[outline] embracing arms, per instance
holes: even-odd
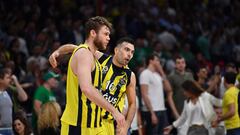
[[[58,64],[57,60],[55,59],[58,57],[62,55],[68,54],[73,52],[78,46],[73,44],[66,44],[64,45],[63,45],[56,50],[50,55],[49,60],[50,63],[53,68],[56,68]],[[102,52],[96,51],[95,53],[95,57],[97,57],[99,59],[103,54]]]
[[[70,64],[70,66],[72,69],[73,73],[77,76],[80,88],[87,98],[93,102],[100,107],[105,109],[111,113],[112,113],[115,119],[120,126],[123,126],[125,123],[125,119],[123,115],[108,102],[107,101],[100,93],[92,84],[91,71],[97,67],[92,66],[95,65],[94,62],[94,58],[91,52],[85,49],[81,49],[77,51],[76,51],[72,58],[72,60]]]

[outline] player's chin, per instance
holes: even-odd
[[[125,61],[124,64],[124,66],[128,65],[129,61]]]
[[[104,50],[107,48],[108,43],[104,43],[106,44],[102,44],[104,45],[102,46]]]
[[[104,46],[100,49],[102,50],[106,50],[107,46]]]
[[[98,49],[101,50],[106,50],[107,46],[103,45],[101,46],[99,46]]]

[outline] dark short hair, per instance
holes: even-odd
[[[180,56],[176,56],[174,60],[175,62],[179,59],[184,59],[185,61],[185,58],[183,56],[179,55]]]
[[[9,73],[7,68],[6,68],[2,65],[0,63],[0,78],[3,79],[6,73],[7,75]]]
[[[231,84],[235,84],[237,74],[233,72],[226,72],[224,75],[224,80],[227,82],[225,83]]]
[[[110,30],[110,32],[112,28],[112,24],[105,18],[100,16],[95,16],[97,17],[93,17],[89,19],[88,20],[85,25],[86,37],[88,37],[90,33],[91,29],[92,30],[96,31],[96,34],[102,26],[107,26]]]
[[[226,64],[225,68],[236,68],[235,64],[231,62],[230,62]]]
[[[159,58],[159,55],[157,53],[153,53],[149,55],[148,55],[146,59],[146,65],[149,65],[150,60],[154,60],[155,57]]]
[[[204,91],[195,81],[189,80],[187,80],[183,82],[182,85],[182,86],[184,90],[185,91],[189,92],[193,94],[198,97],[199,96],[200,96],[203,91],[204,93]]]
[[[129,37],[123,37],[119,39],[116,43],[116,47],[120,45],[124,42],[131,43],[129,44],[135,45],[135,43],[133,39]]]

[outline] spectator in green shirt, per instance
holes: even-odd
[[[58,83],[57,77],[58,79],[59,75],[54,73],[55,72],[49,71],[48,72],[44,74],[43,78],[44,82],[41,86],[38,87],[34,94],[33,105],[33,110],[32,124],[34,131],[38,131],[36,129],[37,125],[36,127],[37,120],[37,116],[41,109],[41,106],[46,103],[50,101],[56,101],[56,99],[53,93],[52,89],[56,87],[57,87]]]

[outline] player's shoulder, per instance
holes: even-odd
[[[83,58],[92,57],[93,57],[93,55],[91,51],[90,52],[89,48],[85,47],[80,47],[80,46],[74,50],[74,54],[82,56],[87,56]]]
[[[107,60],[111,60],[112,56],[104,53],[102,53],[102,55],[98,58],[100,59],[98,59],[100,63],[102,63]]]

